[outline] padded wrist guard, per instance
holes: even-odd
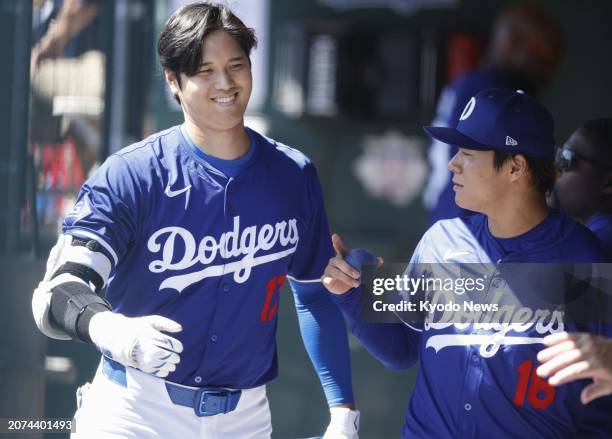
[[[55,324],[64,330],[73,338],[90,343],[92,342],[89,333],[89,323],[93,315],[99,312],[108,311],[112,309],[108,302],[96,294],[87,286],[82,283],[74,281],[67,281],[59,284],[53,287],[50,306],[50,314]]]

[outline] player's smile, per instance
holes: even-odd
[[[211,98],[212,101],[222,106],[230,106],[234,104],[238,96],[238,92],[229,95],[219,96]]]

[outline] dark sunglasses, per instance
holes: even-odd
[[[555,163],[559,170],[563,172],[569,171],[575,169],[578,161],[584,161],[590,163],[599,168],[606,169],[612,168],[612,165],[603,163],[602,162],[585,156],[569,148],[565,147],[562,147],[557,150],[555,159]]]

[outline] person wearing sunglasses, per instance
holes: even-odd
[[[585,224],[603,243],[608,252],[612,252],[612,118],[600,118],[588,121],[575,130],[563,146],[557,150],[555,162],[559,172],[553,190],[549,193],[548,202],[551,207],[563,208],[572,218]],[[538,354],[538,360],[542,363],[537,370],[538,376],[546,378],[556,386],[582,379],[590,379],[594,380],[582,392],[581,401],[608,412],[612,411],[612,338],[581,332],[572,333],[562,332],[544,338],[544,343],[547,347]],[[579,432],[581,437],[585,436],[589,437],[612,433],[597,421],[591,422],[587,419]],[[585,427],[590,423],[592,427]]]
[[[602,118],[588,121],[581,126],[572,134],[564,145],[557,151],[556,162],[559,172],[555,185],[548,198],[549,204],[553,207],[559,207],[563,209],[573,218],[584,223],[605,245],[608,251],[612,252],[612,118]]]

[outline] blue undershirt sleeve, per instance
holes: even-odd
[[[323,286],[320,282],[300,282],[289,278],[289,282],[293,292],[298,319],[303,342],[321,382],[327,401],[329,406],[353,403],[354,399],[352,390],[350,356],[346,331],[342,315]]]
[[[329,294],[332,300],[340,309],[346,319],[352,334],[362,343],[371,354],[391,370],[398,370],[405,369],[415,364],[418,360],[421,336],[420,332],[410,328],[402,323],[368,323],[360,320],[360,302],[361,286],[341,295]]]

